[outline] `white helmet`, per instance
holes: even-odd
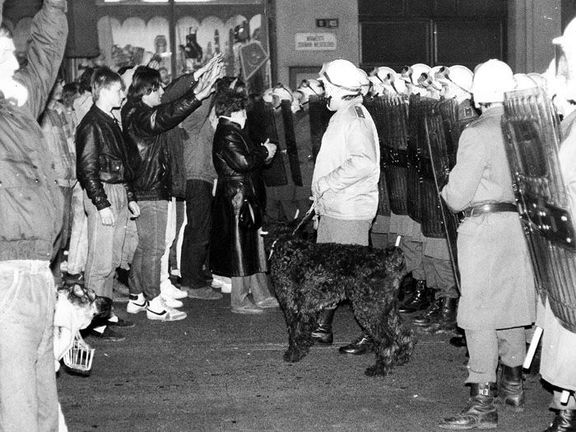
[[[329,85],[336,87],[350,94],[358,93],[359,94],[365,93],[368,91],[369,85],[367,74],[349,61],[342,59],[337,59],[324,64],[319,74],[319,79],[324,82],[325,88]]]
[[[342,107],[341,102],[348,99],[367,94],[369,90],[370,84],[366,73],[347,60],[337,59],[324,64],[319,74],[319,78],[324,84],[327,102],[327,107],[331,110],[337,110]]]
[[[450,81],[463,90],[471,94],[474,74],[470,69],[465,66],[461,65],[454,65],[449,68],[449,77]]]
[[[505,63],[496,59],[491,59],[486,62],[479,64],[475,69],[472,87],[472,91],[474,98],[475,104],[500,102],[504,102],[504,93],[513,90],[515,85],[512,69]]]
[[[276,103],[275,104],[279,105],[281,101],[286,100],[290,101],[291,102],[293,101],[293,97],[292,92],[281,84],[279,82],[273,89],[272,94],[274,98]]]
[[[431,68],[427,65],[422,63],[418,63],[411,66],[406,66],[402,69],[401,74],[402,79],[407,83],[414,85],[418,85],[418,81],[422,74],[426,74],[430,73]]]
[[[436,72],[435,77],[442,85],[444,87],[443,94],[446,98],[470,99],[473,79],[473,72],[467,67],[460,65],[455,65],[450,67],[442,67]]]
[[[392,68],[386,67],[379,67],[374,70],[374,76],[377,77],[382,84],[386,92],[392,95],[402,94],[406,93],[406,85],[405,81],[401,78],[399,74],[395,72]]]
[[[262,98],[266,103],[273,104],[274,100],[273,95],[273,88],[269,88],[265,90],[262,95]]]
[[[394,81],[396,77],[396,73],[392,68],[383,66],[381,67],[375,68],[373,72],[373,76],[374,76],[381,80],[382,83],[390,82]]]
[[[370,93],[374,96],[380,96],[384,94],[385,92],[384,86],[381,80],[376,76],[369,76],[368,78],[370,82],[371,86],[370,87]]]
[[[299,100],[300,105],[306,104],[311,96],[324,96],[324,90],[323,86],[321,82],[315,79],[304,79],[300,84],[294,93],[295,97]]]
[[[538,87],[538,85],[535,80],[534,80],[529,76],[527,74],[521,73],[515,73],[514,76],[515,86],[514,90],[522,90],[536,88]]]

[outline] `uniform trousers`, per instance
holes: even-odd
[[[468,369],[469,375],[465,383],[479,383],[496,382],[496,372],[498,365],[499,357],[501,364],[511,367],[516,367],[522,365],[526,354],[526,347],[525,330],[523,326],[506,329],[473,330],[465,329],[466,340],[470,358],[468,364]]]
[[[371,220],[343,220],[325,216],[321,216],[319,220],[317,236],[317,243],[327,243],[354,244],[368,246],[369,240],[369,233],[371,224]]]

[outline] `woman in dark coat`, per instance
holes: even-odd
[[[210,243],[210,268],[215,274],[232,277],[231,307],[233,313],[262,313],[264,308],[277,307],[278,303],[269,291],[266,270],[266,258],[261,237],[259,233],[265,205],[265,190],[261,172],[262,167],[274,156],[276,146],[267,142],[261,145],[254,144],[248,137],[243,128],[246,120],[245,108],[247,99],[244,84],[237,80],[228,85],[219,88],[215,96],[215,111],[219,119],[214,136],[213,149],[213,161],[218,177],[213,206],[213,220]]]

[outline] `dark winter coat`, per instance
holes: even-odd
[[[60,0],[44,1],[43,7],[33,19],[27,54],[28,64],[14,73],[14,78],[28,90],[28,100],[20,107],[8,100],[0,92],[0,261],[13,260],[50,260],[62,224],[63,198],[56,181],[56,173],[37,118],[44,109],[61,63],[67,38],[67,20],[64,11],[67,2]]]
[[[268,155],[267,149],[252,142],[237,123],[221,117],[216,128],[213,145],[213,163],[219,178],[213,205],[213,222],[210,241],[210,269],[216,274],[224,276],[247,276],[266,270],[265,257],[259,230],[265,205],[265,189],[261,171]]]

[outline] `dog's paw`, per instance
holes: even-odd
[[[284,354],[283,359],[284,357],[284,361],[292,363],[300,361],[305,355],[306,354],[302,352],[292,348],[289,348]]]
[[[365,375],[370,377],[381,376],[383,377],[389,374],[389,368],[386,368],[382,365],[380,365],[376,364],[367,368],[365,371]]]

